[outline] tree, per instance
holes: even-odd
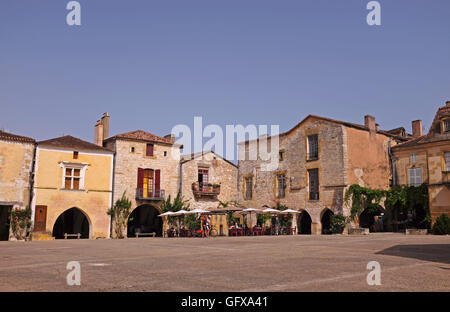
[[[116,238],[122,239],[125,238],[124,233],[129,217],[131,213],[131,207],[132,203],[126,196],[124,192],[121,198],[117,200],[113,207],[110,208],[107,213],[112,217],[113,223],[113,229]]]

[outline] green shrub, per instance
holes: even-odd
[[[432,229],[432,233],[436,235],[443,235],[450,234],[450,218],[445,214],[443,214],[437,218],[435,224],[434,224]]]
[[[334,234],[342,234],[343,230],[345,229],[346,223],[346,218],[340,213],[331,216],[330,221],[331,232]]]

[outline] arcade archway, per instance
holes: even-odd
[[[360,214],[359,219],[360,228],[369,228],[370,233],[371,232],[379,232],[384,231],[384,227],[382,217],[383,219],[384,209],[380,206],[375,206],[377,207],[373,207],[367,208]]]
[[[308,212],[304,210],[299,214],[297,222],[298,232],[299,235],[310,235],[311,233],[311,228],[312,220]]]
[[[157,236],[162,236],[162,227],[163,223],[162,218],[158,217],[160,213],[158,209],[151,205],[146,204],[137,207],[130,215],[128,220],[127,227],[127,237],[135,237],[137,233],[156,233]]]
[[[85,213],[81,210],[75,207],[73,207],[65,211],[59,216],[54,225],[52,235],[56,239],[61,239],[65,238],[65,234],[80,234],[80,238],[87,239],[90,237],[90,223],[88,218]],[[75,236],[68,235],[68,238],[74,238]]]
[[[334,214],[330,209],[326,208],[322,213],[321,221],[322,229],[322,234],[332,234],[331,229],[331,216],[335,215]]]

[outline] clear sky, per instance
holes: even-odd
[[[66,20],[68,0],[0,0],[0,128],[41,140],[68,134],[92,141],[94,123],[106,110],[111,116],[111,134],[143,129],[164,136],[177,124],[192,125],[194,116],[202,116],[205,124],[280,124],[280,131],[287,131],[310,113],[357,123],[363,123],[363,115],[374,115],[383,130],[403,126],[411,132],[411,120],[423,119],[427,131],[438,107],[450,99],[450,0],[381,0],[382,26],[367,26],[367,0],[81,0],[81,26],[67,26]]]

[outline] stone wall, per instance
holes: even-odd
[[[30,188],[30,175],[34,148],[34,144],[30,143],[23,143],[0,140],[0,205],[6,205],[10,204],[18,208],[24,208],[28,205]]]

